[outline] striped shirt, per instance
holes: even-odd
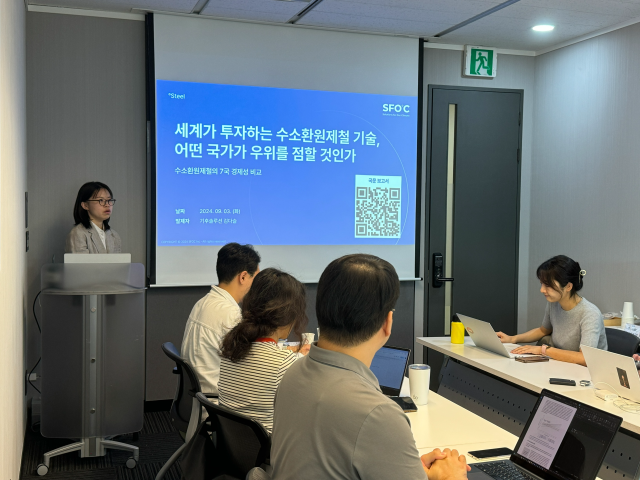
[[[253,342],[247,356],[238,362],[234,362],[222,356],[220,367],[220,377],[218,385],[220,404],[237,412],[248,416],[261,423],[270,434],[273,427],[274,400],[277,389],[285,373],[298,357],[294,352],[279,349],[277,344],[269,342]]]

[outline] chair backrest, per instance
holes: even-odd
[[[638,348],[640,344],[640,338],[629,332],[623,330],[610,328],[605,328],[608,346],[608,351],[626,356],[630,356],[638,352]]]
[[[171,415],[172,421],[177,430],[181,432],[187,432],[192,410],[193,399],[197,393],[201,392],[200,384],[196,374],[192,367],[182,358],[174,345],[170,342],[160,345],[165,354],[176,363],[177,372],[179,376],[177,388],[171,408]]]
[[[196,397],[205,408],[212,423],[212,430],[216,432],[216,447],[219,470],[219,474],[224,474],[243,479],[252,468],[261,466],[270,457],[271,443],[270,436],[264,427],[257,421],[247,416],[240,414],[220,405],[213,404],[200,392]]]

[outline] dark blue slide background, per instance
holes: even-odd
[[[220,245],[233,241],[258,245],[409,245],[415,242],[417,99],[413,97],[225,85],[157,80],[157,241],[159,246]],[[354,235],[356,175],[383,176],[402,176],[400,238],[359,238]],[[310,142],[276,137],[281,128],[288,133],[308,129],[323,131],[324,144],[317,137]],[[247,135],[223,136],[222,129],[225,125],[236,133],[255,127],[271,132],[271,136],[258,139]],[[251,150],[286,147],[288,154],[278,161],[276,156],[253,156]],[[315,161],[294,161],[294,148],[316,148]],[[340,138],[327,138],[326,131],[349,131],[349,142],[340,143]],[[401,105],[400,112],[383,112],[384,104]],[[322,156],[321,151],[330,147],[333,154]],[[203,124],[202,135],[191,126]],[[229,159],[229,144],[236,155]],[[181,126],[188,123],[186,135]]]

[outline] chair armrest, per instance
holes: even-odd
[[[174,367],[172,371],[173,374],[179,374],[178,369],[178,367]]]
[[[218,398],[219,396],[218,394],[208,393],[202,393],[208,398]]]

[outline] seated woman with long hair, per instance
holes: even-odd
[[[225,335],[221,347],[220,379],[218,384],[220,404],[237,412],[249,416],[261,423],[270,434],[273,426],[274,398],[278,387],[286,371],[300,355],[292,351],[278,349],[278,339],[287,339],[293,330],[299,340],[308,320],[306,314],[306,294],[304,285],[290,275],[274,268],[267,268],[256,275],[251,288],[242,301],[242,321]],[[301,340],[300,348],[308,352],[309,345],[303,346]]]

